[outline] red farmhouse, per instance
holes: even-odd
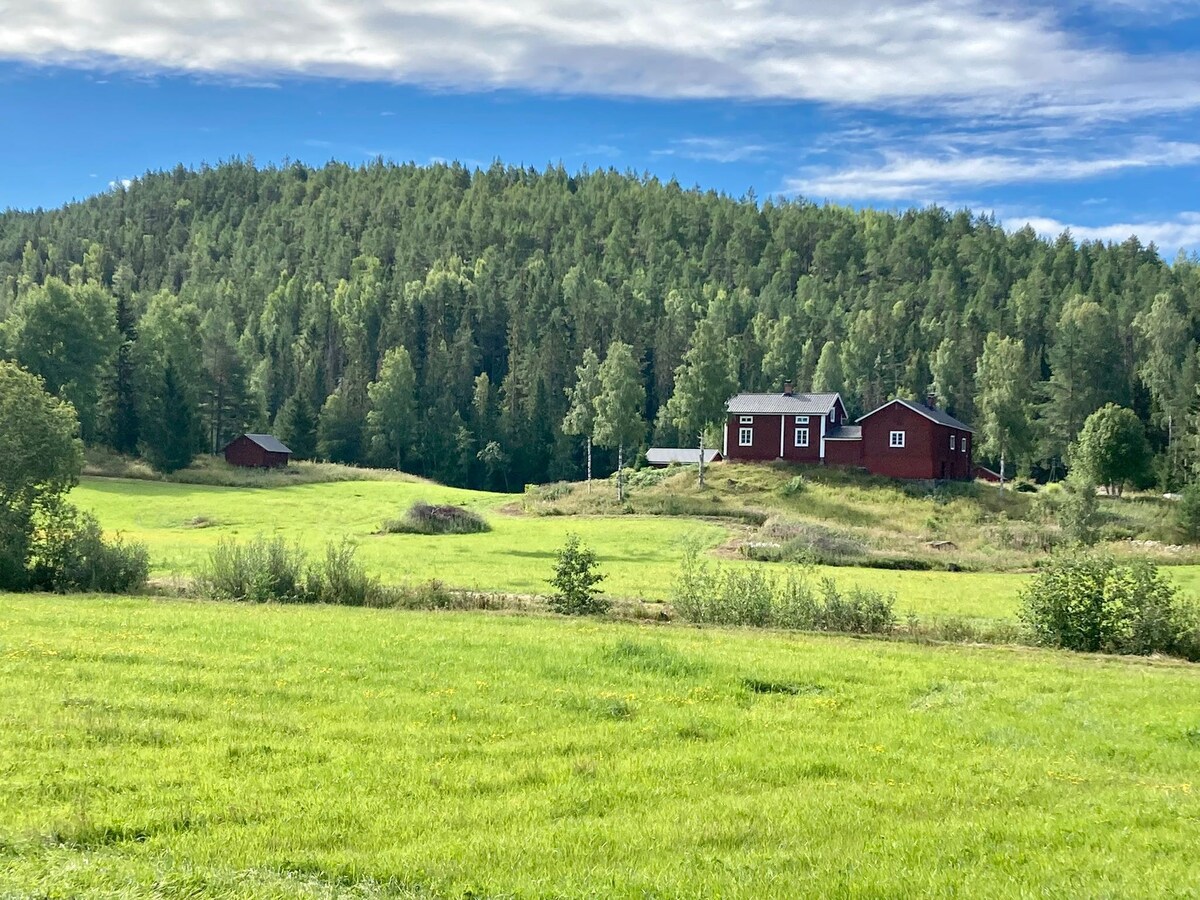
[[[926,405],[897,398],[859,418],[856,425],[845,424],[845,407],[838,393],[796,394],[787,386],[782,394],[740,394],[729,401],[723,453],[726,460],[783,460],[865,468],[871,473],[895,478],[969,480],[972,476],[973,431],[970,427],[936,407],[932,397]]]
[[[236,438],[224,448],[224,455],[227,462],[233,465],[243,467],[264,467],[269,468],[284,467],[288,465],[292,451],[276,438],[270,435],[246,433]]]

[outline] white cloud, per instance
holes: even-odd
[[[1068,230],[1076,240],[1122,242],[1134,235],[1144,244],[1154,243],[1161,251],[1168,253],[1176,249],[1200,247],[1200,212],[1181,212],[1171,219],[1133,223],[1117,223],[1095,226],[1089,226],[1065,223],[1056,219],[1042,216],[1008,216],[1003,219],[1004,228],[1016,230],[1028,225],[1042,236],[1053,238]]]
[[[1200,69],[1191,58],[1167,54],[1139,57],[1080,40],[1045,11],[978,0],[908,0],[887,4],[867,0],[656,0],[580,0],[438,0],[193,0],[185,4],[148,0],[24,0],[7,6],[0,41],[0,58],[141,71],[178,71],[251,80],[293,75],[389,80],[460,89],[511,87],[547,91],[662,97],[733,97],[800,99],[856,104],[897,104],[956,100],[1000,114],[1056,113],[1119,115],[1131,110],[1200,105]]]
[[[768,152],[774,148],[768,145],[721,137],[688,137],[672,141],[670,146],[663,149],[652,151],[653,155],[664,156],[676,156],[689,159],[722,163],[730,163],[761,159]]]
[[[1135,140],[1125,153],[1077,158],[1066,154],[1061,146],[1054,152],[1014,153],[973,155],[953,152],[935,156],[886,152],[879,164],[857,165],[839,169],[811,169],[788,180],[784,191],[821,199],[842,199],[928,202],[966,187],[1083,180],[1137,169],[1191,165],[1200,162],[1200,143],[1155,140]]]

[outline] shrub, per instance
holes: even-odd
[[[194,580],[195,591],[208,598],[252,602],[309,602],[310,598],[305,576],[306,554],[297,546],[290,546],[279,536],[270,540],[260,537],[248,542],[239,542],[229,539],[221,539],[210,553],[208,559],[200,568]]]
[[[856,587],[844,592],[829,578],[814,584],[812,568],[805,566],[795,566],[782,578],[769,575],[761,569],[711,565],[704,559],[699,545],[691,541],[684,547],[684,557],[674,589],[673,606],[676,613],[687,622],[698,623],[861,633],[890,633],[895,627],[894,596]]]
[[[309,563],[307,555],[299,546],[289,545],[281,538],[260,538],[244,543],[222,539],[213,550],[194,579],[194,591],[206,598],[249,602],[318,603],[359,606],[386,605],[389,593],[356,559],[356,548],[348,541],[328,543],[322,561]]]
[[[1098,537],[1099,514],[1095,483],[1081,476],[1073,474],[1067,480],[1057,507],[1058,518],[1063,531],[1069,541],[1087,546],[1094,544]]]
[[[1143,559],[1121,564],[1109,555],[1077,550],[1056,555],[1023,592],[1021,618],[1038,643],[1080,651],[1131,654],[1169,653],[1200,660],[1196,638],[1197,609],[1179,598],[1177,587],[1162,576],[1154,565]]]
[[[86,592],[125,593],[144,587],[149,574],[149,555],[145,545],[138,542],[127,542],[119,536],[113,541],[105,541],[101,527],[95,517],[65,504],[59,504],[35,519],[35,528],[29,547],[28,585],[35,589],[62,592],[82,591]]]
[[[609,601],[601,596],[596,586],[605,576],[598,571],[597,557],[592,549],[580,545],[579,535],[568,534],[565,545],[558,551],[554,574],[549,583],[556,589],[550,600],[551,607],[557,612],[569,615],[588,615],[604,613],[609,607]]]
[[[479,513],[464,507],[449,505],[432,505],[418,501],[412,505],[401,519],[396,519],[385,522],[382,529],[384,533],[405,533],[430,535],[483,533],[491,530],[487,522]]]

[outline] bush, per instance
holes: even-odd
[[[1159,652],[1200,660],[1200,646],[1197,641],[1197,607],[1180,599],[1177,587],[1162,576],[1154,565],[1143,559],[1121,564],[1109,555],[1076,550],[1055,555],[1022,593],[1021,619],[1039,644],[1081,651],[1144,655]]]
[[[383,533],[406,533],[431,535],[483,533],[491,530],[487,522],[480,514],[468,508],[450,505],[432,505],[421,502],[413,504],[401,519],[389,520],[383,524]]]
[[[688,543],[672,597],[674,610],[684,620],[695,623],[862,633],[890,633],[895,627],[894,596],[856,587],[844,592],[829,578],[814,584],[812,569],[806,566],[794,567],[781,579],[756,568],[710,566],[696,543]]]
[[[149,575],[149,555],[145,544],[127,541],[118,536],[114,541],[106,541],[98,521],[92,514],[81,512],[69,505],[61,504],[35,518],[35,527],[29,547],[28,585],[34,589],[61,592],[88,592],[125,593],[143,588]]]
[[[329,543],[321,562],[309,563],[306,553],[299,546],[289,545],[281,538],[266,539],[261,537],[245,543],[222,539],[212,551],[194,580],[194,593],[212,599],[252,602],[313,603],[359,606],[378,606],[387,604],[388,592],[356,559],[356,548],[348,541]]]
[[[1062,529],[1069,541],[1087,546],[1094,544],[1098,538],[1099,514],[1095,483],[1081,476],[1072,474],[1065,482],[1065,487],[1058,502],[1057,514]]]
[[[603,614],[609,607],[609,601],[601,596],[595,586],[605,577],[598,570],[597,556],[592,549],[581,546],[578,534],[568,534],[566,542],[558,552],[554,575],[549,582],[556,590],[550,599],[550,605],[557,612],[569,615],[582,615]]]

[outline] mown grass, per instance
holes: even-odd
[[[1200,670],[1193,666],[1032,651],[921,646],[873,641],[471,614],[0,595],[0,895],[53,897],[818,896],[1187,896],[1196,889],[1194,849],[1200,844]]]
[[[555,553],[571,531],[596,550],[606,579],[602,586],[609,596],[667,600],[677,574],[686,541],[694,538],[713,548],[731,538],[729,525],[677,516],[549,516],[515,515],[502,511],[513,503],[511,495],[482,493],[417,482],[352,482],[300,485],[281,489],[240,489],[120,479],[88,478],[72,493],[72,501],[96,514],[105,528],[148,544],[156,577],[190,576],[222,538],[251,539],[259,535],[279,536],[317,553],[329,541],[349,537],[358,544],[358,555],[369,571],[390,583],[436,580],[464,589],[532,594],[546,593]],[[897,593],[897,612],[976,619],[1012,619],[1023,576],[987,573],[910,572],[840,567],[818,570],[846,587],[856,585]],[[408,534],[378,535],[380,521],[416,501],[463,505],[485,514],[493,529],[485,534],[428,536]],[[753,565],[733,559],[732,565]]]

